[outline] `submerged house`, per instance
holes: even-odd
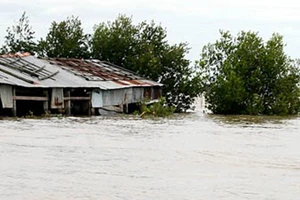
[[[146,98],[150,100],[155,100],[161,97],[161,84],[144,78],[139,76],[133,72],[110,63],[93,59],[87,60],[67,58],[38,58],[27,53],[16,55],[4,55],[0,56],[0,115],[22,116],[28,114],[40,115],[46,113],[63,113],[67,115],[99,115],[104,110],[108,109],[128,113],[136,108],[136,104],[142,101]]]

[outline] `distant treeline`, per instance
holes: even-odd
[[[166,104],[175,108],[177,112],[183,112],[190,108],[194,100],[199,94],[204,93],[207,100],[207,106],[215,114],[265,114],[269,115],[288,114],[298,114],[300,106],[299,99],[300,94],[297,85],[300,79],[299,71],[295,63],[284,53],[282,36],[275,34],[266,43],[254,32],[241,32],[235,38],[228,32],[221,31],[221,38],[214,43],[210,43],[203,47],[199,60],[192,62],[186,58],[189,48],[187,43],[171,44],[167,43],[167,30],[153,21],[149,22],[143,21],[135,25],[131,18],[121,14],[112,22],[101,22],[94,27],[93,33],[84,33],[81,20],[77,17],[72,16],[60,22],[52,22],[47,35],[39,40],[35,40],[35,33],[30,25],[28,17],[24,11],[18,22],[7,29],[4,44],[1,49],[2,54],[21,52],[28,52],[43,57],[94,58],[111,62],[136,72],[143,76],[164,84],[163,95],[166,99]]]

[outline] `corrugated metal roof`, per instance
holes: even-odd
[[[9,75],[10,74],[3,73],[5,72],[0,71],[0,84],[16,85],[26,85],[26,82],[23,81],[19,79]],[[28,86],[30,85],[29,83]],[[17,83],[19,84],[16,84]]]
[[[133,87],[163,86],[160,84],[151,80],[147,80],[137,75],[130,71],[114,65],[113,64],[97,60],[64,59],[61,58],[57,59],[42,59],[26,54],[20,55],[10,55],[0,56],[0,83],[5,84],[16,85],[26,87],[40,87],[83,88],[99,88],[104,90],[111,89],[116,89]]]
[[[107,62],[103,62],[98,60],[92,60],[70,59],[65,59],[57,58],[55,59],[51,59],[50,63],[55,64],[61,66],[65,69],[70,71],[76,74],[76,75],[80,75],[84,77],[86,80],[92,81],[105,80],[103,81],[125,80],[129,80],[140,79],[142,78],[136,75],[132,72],[122,68],[116,66]]]

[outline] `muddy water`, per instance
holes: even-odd
[[[142,120],[130,117],[118,117],[70,118],[4,120],[0,120],[0,199],[17,200],[45,200],[77,199],[132,200],[157,200],[176,199],[180,200],[219,199],[300,199],[300,118],[229,117],[204,115],[199,112],[161,120]]]

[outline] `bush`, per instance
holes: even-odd
[[[143,101],[140,105],[140,117],[149,116],[149,115],[157,117],[165,117],[173,114],[176,108],[167,106],[165,98],[160,98],[159,101],[149,105],[149,101],[147,100]]]

